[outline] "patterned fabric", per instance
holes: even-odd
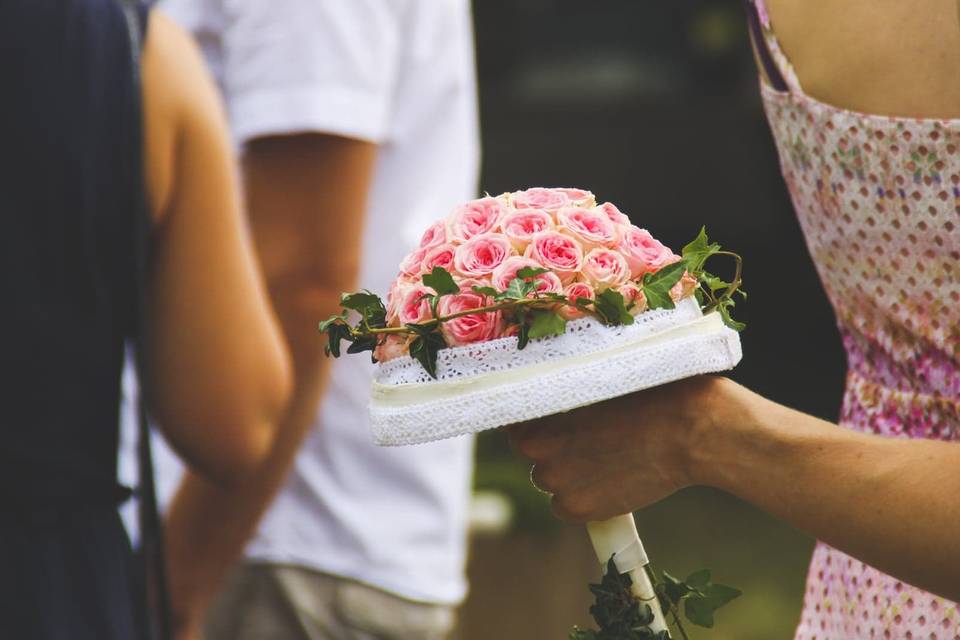
[[[847,428],[891,437],[960,440],[960,120],[947,121],[886,117],[858,113],[824,104],[804,94],[797,77],[777,43],[762,0],[755,0],[768,50],[790,89],[783,93],[762,85],[764,104],[779,154],[783,173],[812,257],[835,312],[848,357],[849,370],[840,423]],[[960,612],[957,605],[905,584],[821,543],[814,551],[797,640],[839,640],[876,638],[960,640]]]

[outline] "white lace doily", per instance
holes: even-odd
[[[726,328],[715,312],[703,317],[694,299],[687,299],[674,310],[649,312],[638,316],[634,325],[609,328],[590,318],[570,322],[564,335],[530,342],[522,352],[516,349],[517,338],[506,338],[470,346],[445,349],[438,356],[438,379],[431,379],[417,361],[405,356],[377,366],[370,404],[371,420],[375,441],[382,446],[417,444],[477,432],[566,411],[694,375],[731,369],[742,358],[738,333]]]

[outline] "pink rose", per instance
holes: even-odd
[[[569,285],[563,292],[567,299],[572,303],[576,303],[579,299],[584,298],[591,300],[595,300],[595,291],[589,284],[582,282],[576,282]],[[575,307],[565,305],[561,305],[558,310],[559,314],[568,320],[578,319],[586,316],[587,313]]]
[[[568,207],[560,210],[557,215],[558,230],[572,236],[588,248],[599,247],[611,247],[615,246],[619,238],[618,228],[604,213],[596,210],[576,207]]]
[[[441,330],[449,346],[456,346],[488,341],[499,337],[503,327],[502,316],[500,311],[464,315],[442,323]],[[456,295],[445,296],[440,300],[439,309],[440,315],[445,317],[461,312],[479,308],[485,306],[485,297],[473,292],[466,292]]]
[[[616,206],[608,202],[600,205],[595,209],[602,213],[612,222],[617,225],[630,225],[631,223],[629,218],[619,210]]]
[[[402,276],[412,277],[419,276],[422,272],[422,264],[428,250],[424,248],[417,248],[404,258],[400,265],[400,272]]]
[[[630,266],[632,278],[637,278],[648,272],[655,272],[667,265],[682,259],[661,243],[652,237],[649,232],[631,225],[624,229],[618,247]]]
[[[397,278],[392,284],[387,294],[386,300],[387,322],[389,326],[395,326],[398,316],[399,308],[401,299],[406,288],[412,286],[415,282],[401,278]]]
[[[542,188],[533,188],[523,191],[514,192],[510,197],[510,202],[513,207],[517,209],[542,209],[551,213],[556,211],[563,207],[568,206],[571,202],[570,198],[565,192],[561,190]]]
[[[502,231],[511,241],[514,247],[519,251],[524,251],[536,233],[554,228],[553,217],[542,209],[510,209],[502,219],[501,224]]]
[[[434,294],[433,290],[422,285],[416,284],[403,289],[397,310],[397,316],[399,321],[402,325],[411,324],[419,324],[433,318],[429,303],[425,296],[429,296]]]
[[[638,285],[632,282],[627,282],[619,287],[617,291],[623,296],[625,305],[630,313],[635,316],[644,312],[647,308],[647,303],[645,295]]]
[[[435,247],[448,242],[447,227],[445,221],[438,221],[429,227],[422,236],[420,241],[419,248],[427,249]]]
[[[396,335],[387,335],[384,339],[376,348],[374,352],[375,359],[379,362],[387,362],[393,359],[404,356],[409,354],[409,348],[410,338]]]
[[[562,282],[569,283],[581,269],[583,260],[583,249],[579,242],[569,236],[552,230],[538,233],[533,238],[524,255],[531,258],[541,266],[557,274]]]
[[[554,191],[562,192],[568,197],[571,204],[581,207],[591,207],[595,206],[596,202],[594,194],[590,191],[574,188],[555,188]]]
[[[620,253],[604,248],[597,248],[592,250],[585,256],[581,273],[582,278],[597,289],[603,289],[616,287],[626,282],[630,276],[630,268],[626,260]]]
[[[523,256],[514,256],[509,258],[492,273],[492,286],[499,291],[507,290],[511,281],[517,277],[517,272],[524,268],[541,268],[541,265],[534,260]],[[537,275],[534,279],[538,282],[537,293],[562,293],[563,286],[558,276],[552,272]]]
[[[472,292],[474,286],[481,287],[492,287],[492,283],[489,277],[481,278],[462,278],[454,276],[454,280],[462,292]]]
[[[499,230],[499,223],[506,210],[502,201],[492,197],[487,197],[471,201],[457,208],[450,217],[448,225],[450,239],[455,242],[461,243],[480,235]]]
[[[474,287],[479,287],[484,288],[493,286],[490,278],[463,278],[455,277],[454,279],[462,293],[468,293],[475,294]],[[483,296],[483,304],[485,305],[492,304],[492,298],[490,297]]]
[[[425,255],[421,264],[421,272],[424,274],[431,273],[434,267],[441,267],[449,272],[454,271],[454,258],[457,247],[451,243],[446,243],[429,248]]]
[[[699,283],[695,277],[686,272],[685,272],[680,281],[678,281],[670,291],[670,298],[676,303],[692,295]]]
[[[457,247],[454,259],[454,265],[459,274],[465,277],[481,277],[491,273],[509,257],[517,254],[506,235],[494,233],[488,233],[473,237]]]

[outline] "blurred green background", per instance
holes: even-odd
[[[731,377],[775,400],[833,421],[837,414],[844,372],[842,351],[831,314],[810,261],[779,173],[778,163],[763,116],[741,6],[736,0],[474,0],[484,153],[482,189],[491,193],[531,186],[574,186],[592,189],[600,199],[613,201],[637,223],[677,249],[706,224],[713,238],[745,256],[745,285],[752,297],[736,314],[750,325],[743,335],[745,359]],[[587,582],[597,580],[600,572],[584,529],[555,522],[543,497],[530,486],[527,467],[510,454],[502,432],[483,434],[478,443],[477,489],[505,498],[512,514],[508,528],[501,529],[504,502],[487,501],[488,527],[473,534],[470,564],[471,594],[462,611],[459,639],[563,639],[573,624],[589,625]],[[688,627],[692,640],[775,640],[791,638],[798,619],[812,540],[733,497],[703,487],[684,491],[636,515],[640,532],[655,566],[680,576],[698,568],[712,568],[715,580],[741,588],[745,594],[719,613],[714,631]]]

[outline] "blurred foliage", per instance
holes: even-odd
[[[555,531],[560,523],[552,515],[548,496],[537,490],[530,481],[530,467],[511,452],[504,430],[494,430],[481,433],[477,438],[477,462],[474,485],[476,490],[496,491],[508,498],[513,506],[513,528],[525,531],[548,532]]]

